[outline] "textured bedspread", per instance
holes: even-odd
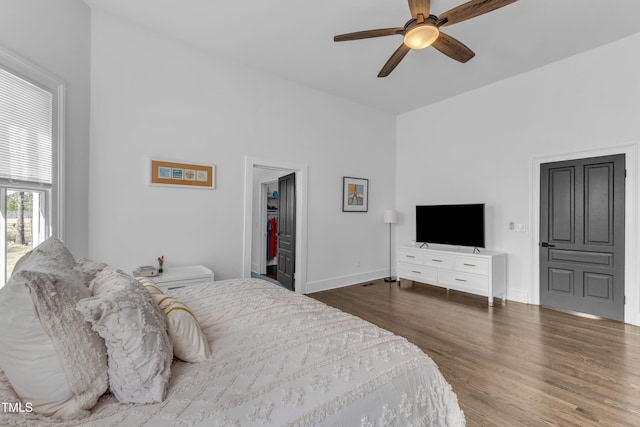
[[[104,396],[89,418],[75,424],[103,426],[305,426],[464,426],[464,417],[458,406],[457,398],[430,358],[407,340],[362,320],[309,298],[290,292],[270,283],[253,278],[215,282],[176,290],[172,293],[189,306],[199,319],[211,345],[213,358],[205,363],[191,364],[175,361],[172,366],[171,381],[167,398],[163,403],[150,405],[121,405],[110,395]],[[51,425],[50,421],[31,414],[8,414],[0,412],[0,425]],[[7,399],[8,385],[3,375],[0,381],[0,399]]]

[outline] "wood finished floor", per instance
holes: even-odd
[[[310,294],[313,298],[360,317],[406,338],[423,349],[436,363],[455,391],[469,426],[640,426],[640,328],[613,321],[586,318],[544,308],[508,301],[504,306],[499,301],[492,307],[488,307],[487,299],[429,286],[403,281],[402,287],[376,280],[373,284],[358,285]]]

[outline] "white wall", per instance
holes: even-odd
[[[308,291],[355,282],[370,276],[382,277],[387,274],[388,254],[387,229],[382,221],[382,210],[393,206],[395,185],[395,117],[256,72],[131,25],[110,15],[94,11],[92,15],[92,99],[90,179],[90,228],[89,247],[91,256],[128,270],[137,265],[152,263],[158,255],[165,255],[167,266],[200,262],[215,270],[217,279],[239,277],[242,273],[244,161],[246,156],[267,159],[272,158],[308,166]],[[149,156],[216,164],[217,187],[214,191],[152,187],[146,186],[145,159]],[[370,190],[369,213],[341,213],[342,179],[344,175],[369,178]]]
[[[66,234],[64,240],[76,257],[88,256],[88,187],[89,163],[90,49],[90,10],[81,0],[2,0],[0,7],[0,45],[40,68],[54,75],[66,84],[66,195],[65,212]]]
[[[415,238],[415,204],[483,202],[487,204],[487,249],[508,252],[508,298],[524,302],[532,301],[533,254],[532,217],[532,165],[537,158],[599,149],[637,143],[640,139],[640,87],[637,77],[640,73],[640,34],[617,42],[445,101],[399,116],[397,122],[397,207],[404,214],[398,228],[398,243],[403,244]],[[527,224],[527,231],[520,234],[507,228],[510,221]],[[636,283],[626,284],[635,290]],[[628,259],[628,263],[636,264],[635,259]],[[638,224],[631,224],[636,231]]]

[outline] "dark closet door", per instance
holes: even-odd
[[[278,248],[277,257],[277,280],[287,288],[293,291],[295,288],[294,280],[295,266],[296,210],[295,185],[295,173],[290,174],[279,178],[278,188],[279,198]]]
[[[541,164],[540,225],[540,304],[559,309],[586,313],[617,320],[624,320],[624,264],[625,156],[621,155],[610,156]]]

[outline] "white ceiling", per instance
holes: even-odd
[[[441,29],[471,48],[477,55],[465,65],[451,59],[432,48],[410,52],[388,78],[377,78],[378,71],[402,42],[402,36],[395,36],[337,43],[333,42],[333,35],[371,29],[403,26],[410,16],[407,0],[321,0],[317,1],[283,0],[84,0],[90,7],[100,9],[147,28],[194,45],[213,55],[239,62],[255,69],[394,114],[403,113],[559,60],[611,42],[640,31],[640,0],[522,0],[487,14]],[[431,0],[431,13],[438,15],[464,2],[464,0]]]

